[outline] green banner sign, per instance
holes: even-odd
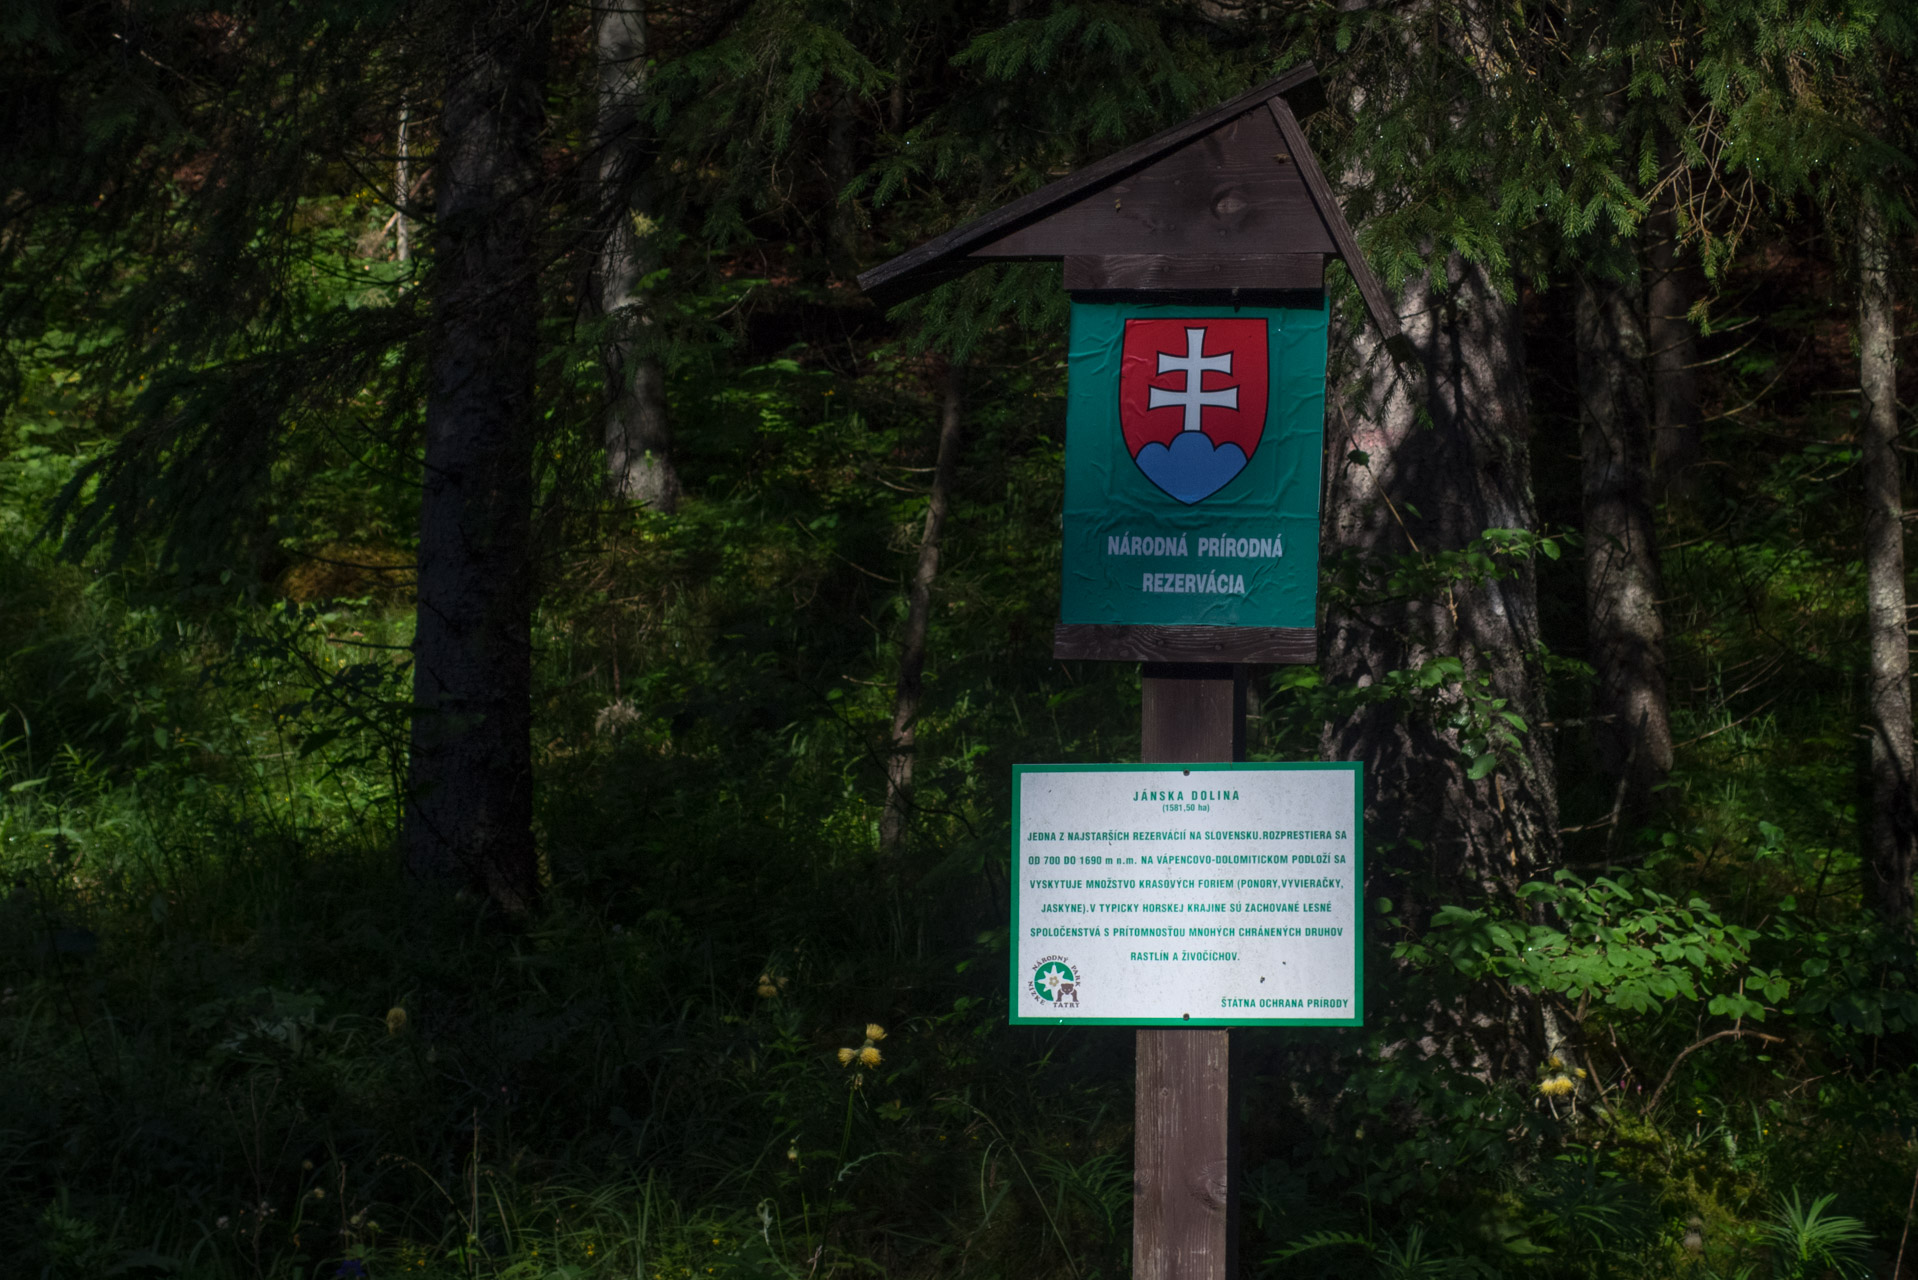
[[[1318,514],[1327,352],[1327,310],[1074,303],[1069,358],[1062,618],[1066,624],[1192,625],[1307,628],[1314,626],[1318,547]]]

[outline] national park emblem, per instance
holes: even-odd
[[[1081,979],[1078,972],[1063,956],[1045,956],[1035,965],[1033,978],[1028,988],[1042,1003],[1057,1008],[1078,1007]]]

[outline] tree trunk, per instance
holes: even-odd
[[[1492,692],[1528,723],[1519,757],[1485,778],[1471,780],[1457,730],[1380,704],[1325,732],[1326,759],[1363,759],[1367,768],[1367,839],[1392,843],[1416,840],[1424,852],[1418,878],[1443,895],[1462,882],[1493,891],[1511,887],[1532,870],[1559,862],[1556,793],[1549,745],[1537,726],[1543,720],[1535,576],[1528,562],[1500,580],[1454,584],[1440,599],[1368,601],[1328,606],[1323,667],[1327,681],[1374,686],[1390,672],[1450,656],[1462,659],[1468,672],[1490,676]],[[1329,448],[1323,555],[1329,560],[1350,553],[1369,560],[1458,549],[1489,528],[1535,528],[1518,318],[1476,266],[1450,263],[1451,288],[1441,293],[1424,280],[1407,285],[1401,312],[1425,367],[1394,366],[1369,329],[1347,337],[1365,381],[1354,414],[1337,409]]]
[[[1697,368],[1699,358],[1697,334],[1688,314],[1697,294],[1693,271],[1679,260],[1676,208],[1671,196],[1663,198],[1645,223],[1644,237],[1649,273],[1647,332],[1650,359],[1653,440],[1652,472],[1658,495],[1668,502],[1681,503],[1689,497],[1696,481],[1691,469],[1703,456],[1703,435],[1699,420]]]
[[[881,848],[892,852],[903,844],[910,816],[917,720],[923,689],[923,678],[931,605],[931,592],[938,571],[943,527],[950,505],[963,433],[964,364],[955,361],[948,368],[941,412],[941,425],[930,500],[909,599],[908,613],[902,643],[887,771],[887,794],[880,827]]]
[[[542,7],[521,2],[468,8],[453,51],[456,63],[441,116],[420,538],[412,737],[406,829],[406,866],[416,877],[481,891],[512,912],[530,911],[539,889],[531,830],[530,668],[533,399],[536,354],[538,178],[546,33]]]
[[[1887,921],[1902,929],[1910,929],[1914,907],[1914,760],[1901,471],[1896,451],[1897,427],[1894,303],[1889,267],[1890,244],[1883,213],[1867,193],[1861,203],[1857,231],[1860,272],[1858,340],[1864,413],[1860,433],[1866,508],[1864,549],[1869,643],[1870,812],[1867,827],[1866,898]]]
[[[888,95],[888,131],[896,135],[902,131],[906,112],[906,85],[909,72],[909,60],[910,46],[900,49],[894,60],[893,76]]]
[[[1326,760],[1362,760],[1366,770],[1367,883],[1389,890],[1409,918],[1444,904],[1509,893],[1532,874],[1561,862],[1552,747],[1545,733],[1535,573],[1527,560],[1507,576],[1475,583],[1459,580],[1433,600],[1382,591],[1380,599],[1328,599],[1321,668],[1327,685],[1378,686],[1392,673],[1451,656],[1461,660],[1469,680],[1488,676],[1491,693],[1526,722],[1518,750],[1489,775],[1473,780],[1459,731],[1444,712],[1463,709],[1458,691],[1440,714],[1413,714],[1390,702],[1372,703],[1344,722],[1327,723],[1321,745]],[[1489,528],[1535,529],[1520,327],[1515,307],[1501,298],[1479,268],[1455,259],[1448,266],[1450,287],[1440,292],[1425,279],[1409,282],[1400,303],[1407,335],[1417,347],[1424,367],[1394,366],[1373,333],[1362,329],[1334,342],[1352,350],[1361,379],[1353,413],[1335,407],[1328,437],[1323,556],[1379,565],[1397,557],[1459,549]],[[1491,1077],[1524,1074],[1542,1054],[1533,1017],[1516,1008],[1447,1008],[1433,1008],[1427,1048]]]
[[[832,186],[828,231],[828,255],[833,276],[850,281],[857,273],[859,256],[856,206],[842,195],[857,173],[857,121],[851,89],[842,88],[832,106],[828,130],[827,175]]]
[[[1595,674],[1593,721],[1599,766],[1617,789],[1612,836],[1649,810],[1655,787],[1669,775],[1672,758],[1659,578],[1648,467],[1649,390],[1645,372],[1645,345],[1632,288],[1582,275],[1577,286],[1575,333],[1581,413],[1581,443],[1588,647]]]
[[[412,197],[410,141],[410,105],[402,96],[397,133],[397,149],[395,169],[395,192],[396,222],[395,255],[397,261],[406,262],[411,259],[411,232],[407,213]]]
[[[647,138],[638,115],[646,101],[648,40],[646,0],[600,0],[595,31],[598,89],[596,134],[603,229],[597,280],[598,303],[607,323],[602,355],[608,391],[604,428],[608,487],[618,496],[666,512],[675,510],[681,488],[672,460],[663,368],[657,356],[646,349],[645,334],[653,323],[642,281],[657,266],[646,181]]]

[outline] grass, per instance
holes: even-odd
[[[0,1253],[20,1275],[229,1277],[898,1276],[1111,1280],[1130,1271],[1131,1039],[1124,1031],[1004,1026],[1003,764],[1015,759],[1115,758],[1137,693],[1107,672],[1078,685],[1004,659],[1005,610],[953,624],[941,698],[923,726],[925,819],[906,857],[876,851],[871,727],[888,717],[880,649],[857,682],[851,642],[784,633],[780,581],[717,580],[620,641],[593,605],[542,615],[542,839],[549,903],[529,925],[421,894],[401,876],[390,838],[404,710],[405,617],[377,600],[194,612],[17,548],[0,558],[0,638],[13,652],[0,686]],[[1914,1162],[1908,966],[1845,907],[1855,869],[1835,781],[1844,771],[1842,677],[1759,715],[1729,694],[1746,637],[1715,643],[1712,691],[1679,721],[1705,740],[1681,760],[1681,806],[1643,845],[1644,874],[1667,894],[1700,894],[1760,934],[1753,961],[1788,975],[1793,994],[1765,1025],[1782,1043],[1714,1042],[1687,1056],[1656,1113],[1630,1082],[1656,1079],[1715,1023],[1680,1002],[1633,1014],[1597,1004],[1585,1018],[1607,1103],[1563,1107],[1526,1081],[1490,1085],[1420,1046],[1429,1009],[1510,995],[1390,958],[1393,925],[1375,917],[1368,1028],[1244,1035],[1245,1258],[1258,1274],[1789,1275],[1781,1205],[1822,1222],[1858,1221],[1882,1254],[1897,1239]],[[678,530],[650,531],[593,599],[621,598],[738,527],[696,510]],[[1801,597],[1829,600],[1824,567],[1766,566],[1775,631]],[[875,1022],[886,1030],[876,1067],[840,1064]],[[609,643],[627,677],[617,690],[596,670]],[[751,545],[716,542],[728,563],[754,564]]]

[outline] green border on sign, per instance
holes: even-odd
[[[1010,883],[1009,1025],[1060,1026],[1209,1027],[1257,1026],[1268,1027],[1334,1026],[1362,1026],[1364,1009],[1363,932],[1363,766],[1355,762],[1165,763],[1013,765]],[[1186,772],[1345,771],[1354,774],[1353,859],[1356,901],[1353,926],[1354,998],[1351,1018],[1280,1018],[1245,1016],[1218,1018],[1056,1018],[1019,1016],[1021,985],[1018,958],[1020,931],[1020,834],[1021,778],[1028,773],[1131,772],[1175,769]]]

